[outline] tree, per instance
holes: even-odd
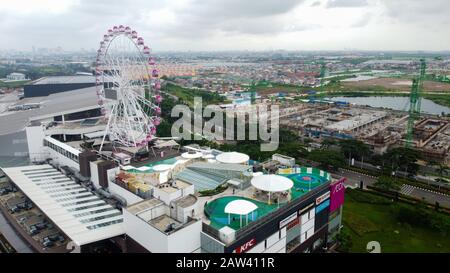
[[[414,174],[418,172],[419,166],[415,162],[421,158],[421,154],[417,151],[409,148],[400,147],[391,150],[387,152],[384,156],[385,160],[389,162],[393,171],[398,171],[396,170],[402,169],[406,172],[412,173]]]
[[[299,158],[306,157],[308,153],[307,150],[301,143],[297,142],[289,142],[287,143],[280,143],[279,147],[277,152],[283,154],[288,155],[297,159]]]
[[[339,243],[339,245],[338,250],[345,253],[351,252],[350,251],[353,245],[352,238],[350,234],[344,229],[343,228],[340,233],[336,235],[336,238]]]
[[[401,189],[400,188],[399,183],[395,177],[384,176],[380,176],[376,182],[373,185],[381,189],[389,191],[396,190],[396,191]]]
[[[341,152],[350,160],[354,157],[361,160],[362,162],[364,157],[370,154],[370,150],[369,146],[365,144],[361,141],[353,139],[350,139],[346,140],[342,140],[338,143],[341,148]]]
[[[440,163],[438,165],[438,172],[440,176],[440,178],[442,178],[443,179],[445,175],[450,169],[447,165]]]
[[[337,141],[333,139],[327,138],[323,140],[322,143],[322,149],[328,149],[330,146],[338,144],[337,143]]]
[[[328,170],[336,170],[341,167],[345,166],[345,159],[342,153],[337,152],[328,150],[314,150],[307,155],[307,159],[320,163],[321,167]]]

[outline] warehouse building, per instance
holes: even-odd
[[[34,81],[31,83],[24,86],[24,94],[25,98],[45,96],[56,93],[71,91],[95,86],[95,77],[91,75],[78,75],[74,76],[54,76],[44,77]]]

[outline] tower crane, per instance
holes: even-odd
[[[405,145],[408,149],[412,146],[413,142],[414,124],[416,120],[420,117],[421,106],[421,102],[423,87],[423,83],[425,75],[426,68],[426,64],[425,59],[420,59],[420,71],[419,76],[413,79],[412,89],[410,95],[410,100],[409,115],[407,127],[406,137],[406,141]]]

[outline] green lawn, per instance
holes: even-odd
[[[392,253],[415,252],[450,252],[450,237],[443,235],[436,231],[429,229],[412,226],[408,224],[401,223],[396,220],[394,209],[399,204],[393,203],[389,204],[389,200],[385,198],[385,204],[380,204],[383,202],[373,202],[379,204],[373,204],[361,201],[364,198],[354,198],[353,195],[362,195],[359,192],[353,191],[346,196],[343,212],[343,222],[344,228],[343,232],[349,234],[352,239],[352,246],[349,252],[366,252],[366,246],[369,241],[378,241],[381,245],[381,252]]]

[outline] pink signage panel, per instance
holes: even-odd
[[[339,208],[344,202],[345,189],[345,185],[344,183],[346,179],[342,178],[336,183],[330,186],[330,212],[332,212]]]

